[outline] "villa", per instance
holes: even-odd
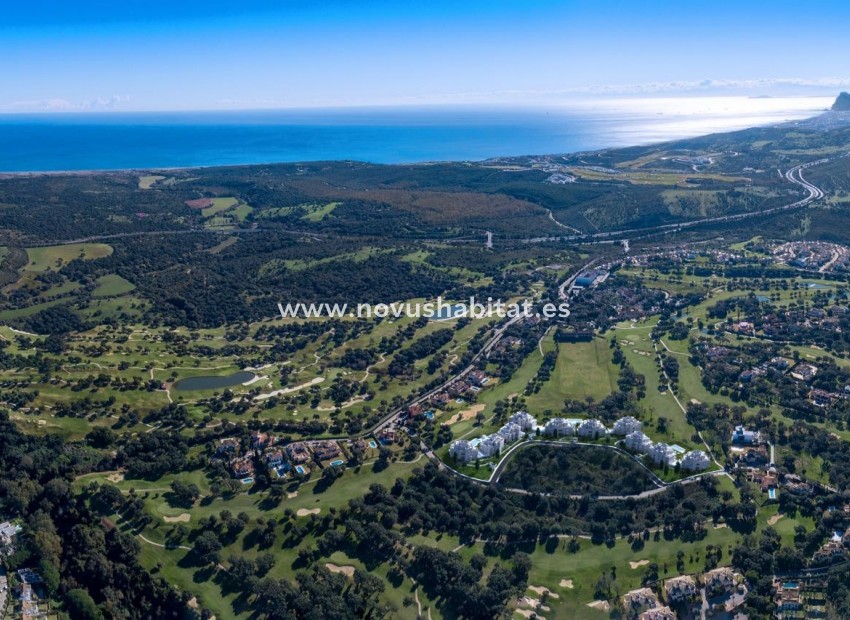
[[[785,614],[794,614],[803,608],[803,596],[798,582],[789,582],[774,578],[774,587],[775,591],[774,602],[779,617],[786,617]]]
[[[809,381],[815,377],[819,368],[811,364],[801,363],[794,367],[790,373],[791,377],[801,381]]]
[[[604,436],[607,432],[606,428],[598,419],[587,419],[580,423],[577,429],[577,435],[586,438],[598,438]]]
[[[9,522],[0,523],[0,556],[4,553],[10,554],[14,553],[14,547],[13,542],[15,537],[22,529],[19,525],[15,525]]]
[[[524,433],[521,427],[517,424],[513,422],[508,422],[499,429],[498,435],[502,437],[506,443],[511,443],[517,441],[523,437]]]
[[[631,416],[627,416],[617,420],[613,427],[612,433],[619,436],[626,436],[634,432],[642,431],[642,422]]]
[[[280,466],[284,461],[284,457],[282,451],[278,449],[266,453],[263,458],[266,464],[269,468],[274,468]]]
[[[635,590],[629,592],[623,596],[623,608],[627,617],[634,618],[646,611],[658,607],[658,601],[654,592],[649,588],[646,587]]]
[[[302,464],[308,462],[311,458],[311,454],[307,445],[300,442],[291,444],[286,447],[286,451],[289,458],[294,464]]]
[[[495,434],[483,437],[477,447],[479,451],[483,456],[487,457],[499,454],[505,443],[504,438],[498,434]]]
[[[449,403],[450,399],[449,395],[445,392],[441,392],[434,395],[430,398],[430,403],[435,406],[442,407]]]
[[[312,447],[315,455],[320,462],[340,456],[341,450],[337,442],[333,441],[322,441],[318,442],[315,442]]]
[[[572,436],[575,432],[575,427],[573,423],[564,418],[555,418],[548,421],[545,425],[543,432],[544,435],[557,437],[562,436]]]
[[[727,567],[722,567],[706,572],[703,580],[705,587],[709,596],[714,596],[729,592],[734,589],[736,584],[734,571]]]
[[[476,460],[481,457],[477,448],[475,448],[468,440],[456,440],[450,445],[449,454],[458,461],[464,463]]]
[[[704,451],[698,450],[693,450],[686,453],[681,460],[681,469],[688,471],[701,471],[707,469],[710,464],[710,460],[708,456]]]
[[[828,542],[815,552],[812,559],[813,565],[826,565],[841,562],[845,560],[847,556],[847,552],[840,540],[838,541],[832,540]]]
[[[529,413],[521,411],[512,415],[509,420],[517,425],[524,431],[534,431],[537,427],[537,420],[532,416]]]
[[[251,449],[256,450],[261,450],[265,448],[272,443],[271,438],[267,433],[255,432],[251,434]]]
[[[673,466],[676,462],[676,453],[667,443],[660,442],[653,445],[647,453],[652,462],[657,465],[664,465]]]
[[[490,378],[483,372],[479,370],[476,370],[469,373],[468,377],[471,383],[474,385],[481,387],[485,386],[489,381]]]
[[[735,444],[754,445],[760,443],[760,433],[757,431],[748,430],[741,426],[737,426],[731,436],[731,443]]]
[[[249,477],[254,474],[254,465],[251,455],[233,459],[230,464],[232,474],[234,478],[240,479]]]
[[[641,431],[635,431],[628,434],[625,439],[625,447],[630,450],[642,454],[647,454],[652,448],[654,444],[650,438]]]
[[[665,580],[665,592],[668,601],[674,604],[692,599],[697,595],[698,591],[695,581],[692,577],[686,575]]]
[[[220,456],[231,455],[239,451],[239,441],[234,438],[222,438],[220,441],[216,449],[216,455]]]
[[[676,620],[676,615],[669,607],[665,606],[666,607],[656,608],[643,612],[638,618],[638,620]]]

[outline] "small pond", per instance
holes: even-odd
[[[466,313],[466,304],[455,304],[453,305],[444,305],[440,307],[432,314],[426,317],[432,320],[447,320],[464,316]],[[477,308],[475,312],[479,311]]]
[[[204,390],[221,389],[236,386],[247,382],[251,380],[255,377],[254,373],[247,371],[240,371],[230,375],[224,376],[199,376],[182,379],[174,383],[173,389],[180,391]]]

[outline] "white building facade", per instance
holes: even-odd
[[[627,416],[617,420],[614,424],[612,433],[619,436],[626,436],[634,432],[642,430],[642,422],[631,416]]]
[[[688,452],[682,457],[680,465],[681,469],[687,471],[702,471],[708,468],[710,464],[710,460],[708,456],[704,451],[698,450],[693,450]]]
[[[627,449],[640,454],[647,454],[654,445],[651,439],[641,431],[634,431],[626,436],[624,443]]]
[[[674,466],[676,462],[676,453],[668,444],[661,442],[654,444],[647,454],[652,462],[657,465],[663,465]]]
[[[543,432],[544,435],[557,437],[562,436],[572,436],[575,432],[575,425],[564,418],[555,418],[550,420],[545,424]]]
[[[597,419],[587,419],[580,423],[577,429],[577,435],[584,438],[597,438],[605,436],[607,431],[605,426]]]

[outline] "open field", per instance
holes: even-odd
[[[29,260],[28,264],[23,268],[28,271],[38,272],[58,270],[63,265],[75,259],[92,260],[112,255],[113,247],[103,243],[83,243],[79,244],[72,244],[31,248],[26,249]]]
[[[98,278],[96,287],[92,294],[95,297],[110,297],[123,295],[134,290],[136,286],[116,274],[111,274]]]
[[[317,222],[322,220],[333,212],[341,203],[339,202],[331,202],[326,204],[308,207],[309,212],[300,219],[302,219],[313,222]]]
[[[213,205],[202,210],[202,213],[205,218],[209,218],[228,210],[239,203],[238,199],[231,197],[222,197],[218,198],[213,198]]]
[[[147,190],[152,188],[155,183],[166,178],[165,176],[157,175],[143,175],[139,177],[138,184],[139,189]]]

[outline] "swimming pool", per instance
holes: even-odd
[[[340,459],[338,459],[333,461],[329,464],[333,467],[339,467],[343,465],[344,463],[344,461]]]
[[[241,480],[241,483],[246,485],[249,484],[253,483],[254,481],[253,477],[248,477]]]
[[[771,487],[768,491],[768,493],[769,499],[774,500],[776,499],[776,489]]]
[[[377,444],[374,440],[370,440],[368,444],[370,448],[375,449],[377,448]]]
[[[304,466],[298,465],[295,467],[296,472],[303,475],[305,472]]]

